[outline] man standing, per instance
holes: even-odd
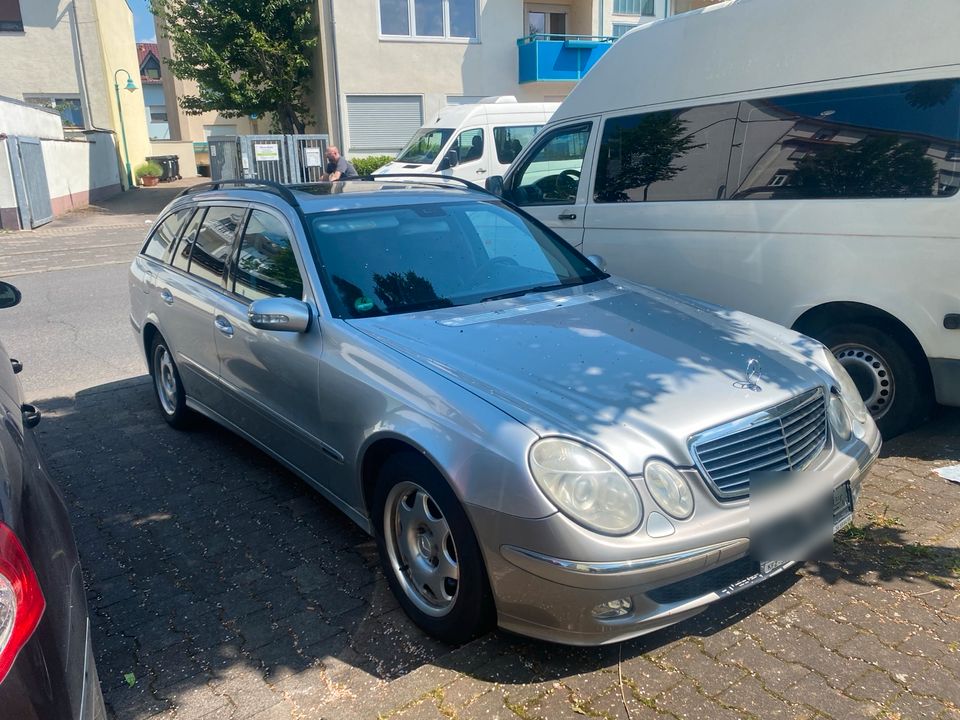
[[[357,178],[359,176],[353,165],[343,157],[341,155],[338,147],[332,145],[327,147],[326,156],[325,178],[331,182],[343,179]]]

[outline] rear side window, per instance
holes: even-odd
[[[165,260],[180,230],[192,211],[192,209],[184,209],[168,215],[158,226],[151,236],[143,250],[143,254],[159,260]]]
[[[181,236],[180,242],[175,250],[171,261],[173,266],[186,272],[188,268],[190,256],[194,241],[203,219],[206,212],[206,208],[200,208],[195,213],[188,223]]]
[[[730,175],[730,196],[735,199],[788,199],[941,197],[954,195],[960,188],[960,79],[944,79],[783,96],[740,103],[739,120],[743,137],[742,147]]]
[[[301,299],[303,295],[303,283],[292,246],[292,240],[284,223],[272,214],[255,209],[251,214],[242,238],[234,281],[234,293],[251,300],[273,297],[286,297]]]
[[[233,247],[233,242],[237,228],[244,214],[244,209],[235,207],[210,207],[193,242],[188,271],[191,274],[217,284],[221,281],[225,267]]]
[[[598,203],[697,200],[715,200],[723,198],[732,140],[737,116],[738,103],[726,103],[681,110],[662,111],[610,118],[605,122],[597,164],[594,199]]]
[[[528,126],[494,127],[493,132],[498,161],[502,164],[510,164],[530,142],[541,128],[541,125],[526,125]]]

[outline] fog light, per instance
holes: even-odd
[[[633,611],[633,601],[630,597],[613,600],[597,605],[592,611],[592,615],[599,620],[604,620],[613,619],[626,616]]]

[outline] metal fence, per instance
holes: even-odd
[[[209,138],[211,168],[211,179],[217,180],[243,177],[269,180],[287,184],[320,181],[324,170],[325,153],[329,140],[329,135],[247,135],[234,138]]]

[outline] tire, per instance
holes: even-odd
[[[190,427],[194,418],[192,411],[186,406],[186,396],[174,356],[163,337],[157,334],[152,342],[150,356],[150,372],[157,401],[162,415],[168,424],[177,429],[186,429]]]
[[[448,643],[461,644],[492,628],[495,617],[492,595],[480,548],[466,514],[447,482],[424,456],[412,451],[394,455],[387,459],[379,473],[373,499],[373,517],[382,567],[394,595],[412,621],[430,635]]]
[[[869,324],[847,323],[825,328],[814,336],[828,347],[851,375],[885,439],[891,438],[917,426],[926,418],[933,406],[933,395],[928,366],[924,357],[920,355],[899,335]]]

